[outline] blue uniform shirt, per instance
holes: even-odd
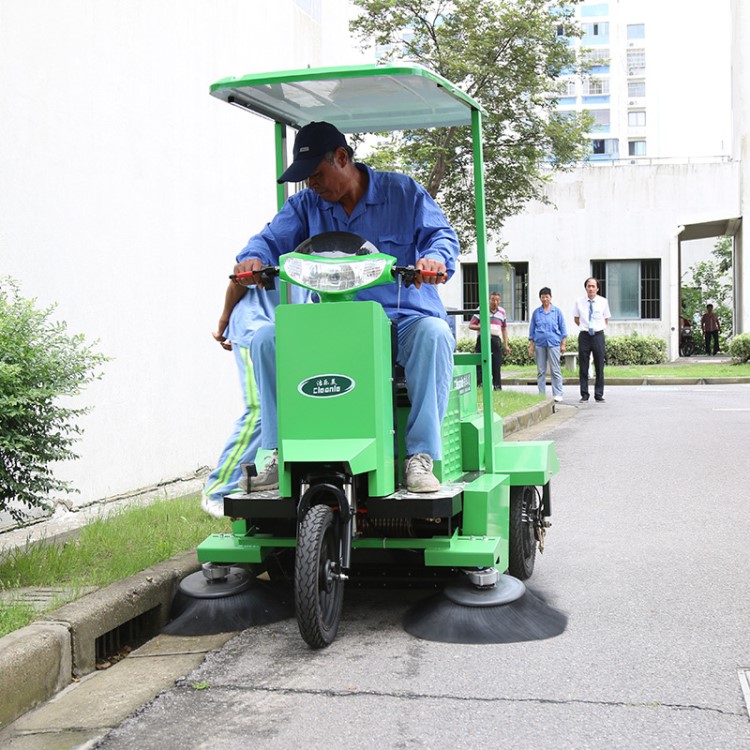
[[[559,308],[551,304],[549,312],[545,313],[542,305],[534,310],[530,323],[529,337],[537,347],[559,347],[563,338],[567,338],[567,333],[566,324],[562,313]]]
[[[252,237],[237,257],[237,262],[255,257],[268,265],[277,265],[279,256],[292,251],[305,239],[324,232],[335,231],[353,232],[368,240],[382,252],[396,257],[399,265],[413,265],[421,258],[438,259],[446,265],[448,277],[454,272],[459,250],[458,239],[439,207],[424,188],[407,176],[389,172],[377,172],[358,162],[357,168],[366,172],[369,180],[366,192],[355,207],[352,215],[348,216],[341,205],[323,200],[310,188],[290,196],[279,212],[260,233]],[[356,298],[360,300],[375,300],[383,306],[388,316],[393,319],[416,315],[447,318],[435,285],[425,284],[419,290],[414,287],[402,288],[399,303],[396,283],[360,291]]]

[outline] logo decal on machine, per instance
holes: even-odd
[[[298,386],[298,391],[304,395],[313,398],[330,398],[343,395],[354,389],[355,385],[355,381],[347,376],[339,374],[321,374],[301,381]]]
[[[460,395],[470,392],[471,388],[471,376],[469,373],[465,373],[454,377],[453,382],[453,389],[458,390]]]

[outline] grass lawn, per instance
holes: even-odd
[[[69,593],[50,602],[50,610],[78,597],[80,589],[93,586],[100,587],[127,577],[183,551],[191,549],[210,534],[229,531],[227,520],[211,518],[201,510],[199,493],[172,500],[161,500],[147,506],[131,507],[94,521],[81,529],[77,537],[63,543],[41,542],[5,552],[0,557],[0,590],[8,592],[20,587],[64,586]],[[12,598],[0,600],[0,636],[32,622],[37,614],[33,609],[21,601]]]

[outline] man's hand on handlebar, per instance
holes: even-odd
[[[258,258],[250,258],[235,264],[233,274],[236,275],[252,273],[252,276],[247,276],[240,278],[234,278],[235,282],[243,286],[257,285],[260,289],[264,286],[262,277],[259,272],[263,268],[263,264]]]
[[[417,261],[415,267],[420,273],[415,276],[414,281],[415,287],[419,288],[422,283],[433,284],[445,283],[447,280],[447,270],[445,264],[438,260],[427,258],[422,258]]]

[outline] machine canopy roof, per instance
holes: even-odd
[[[345,133],[374,132],[463,125],[470,125],[472,109],[481,110],[480,104],[443,78],[416,63],[380,65],[376,64],[298,70],[248,75],[240,78],[225,78],[210,86],[211,95],[297,129],[313,121],[328,121]]]

